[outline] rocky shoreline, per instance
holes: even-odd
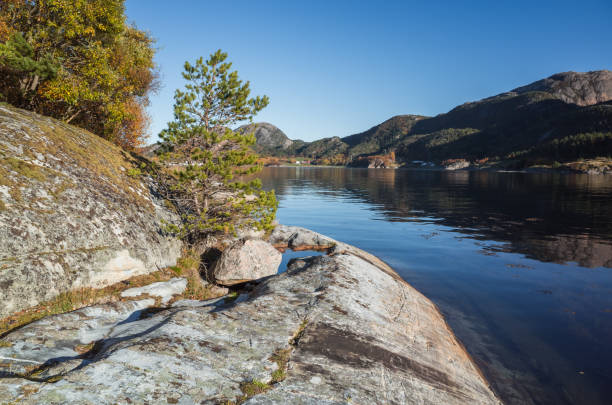
[[[253,232],[204,241],[200,250],[189,248],[162,230],[161,223],[180,221],[160,196],[154,180],[140,170],[148,161],[123,151],[88,132],[30,112],[0,104],[0,376],[0,404],[226,403],[267,403],[335,404],[348,403],[495,404],[499,401],[434,304],[401,279],[390,267],[369,253],[305,229],[278,225],[269,237]],[[326,255],[293,260],[285,273],[277,274],[284,249],[326,251]]]
[[[424,167],[410,166],[384,167],[367,167],[369,169],[411,170],[444,172],[445,171],[480,171],[504,173],[546,173],[569,174],[602,175],[612,175],[612,161],[609,164],[602,167],[589,167],[582,169],[578,169],[564,166],[559,168],[547,167],[531,167],[520,169],[511,169],[496,167],[478,167],[469,165],[460,167],[456,166],[445,167],[433,165]],[[268,167],[282,167],[286,168],[291,167],[330,168],[366,168],[366,167],[344,166],[318,165],[269,165]]]
[[[0,403],[182,403],[238,403],[259,404],[282,403],[327,404],[353,403],[494,404],[500,403],[477,367],[447,325],[434,304],[404,281],[388,266],[371,254],[306,229],[278,225],[268,241],[280,249],[326,249],[327,255],[292,260],[286,272],[245,284],[239,294],[206,301],[170,300],[186,284],[178,279],[149,288],[147,293],[158,294],[161,301],[135,291],[133,300],[89,307],[39,320],[9,333],[0,340]]]

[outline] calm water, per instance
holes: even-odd
[[[373,169],[315,168],[265,168],[262,177],[264,188],[275,188],[280,201],[278,218],[281,223],[306,227],[367,250],[385,260],[405,279],[437,304],[451,326],[480,366],[496,391],[506,403],[567,404],[612,404],[612,178],[601,176],[468,172],[438,172]]]

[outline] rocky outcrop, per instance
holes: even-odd
[[[160,227],[161,221],[176,222],[177,216],[165,208],[163,200],[158,197],[155,184],[140,172],[144,162],[94,135],[56,120],[0,104],[0,295],[2,299],[0,318],[12,313],[50,299],[62,292],[81,287],[100,287],[175,264],[181,249],[181,242],[165,236]]]
[[[179,403],[183,404],[243,401],[248,404],[338,404],[342,403],[493,404],[499,403],[472,361],[445,323],[435,305],[411,287],[378,259],[353,247],[301,228],[278,227],[271,239],[288,247],[299,241],[329,247],[330,255],[294,260],[285,273],[267,279],[235,299],[219,299],[208,301],[179,301],[165,309],[143,310],[152,299],[94,307],[44,319],[17,330],[0,340],[0,402],[39,403]]]
[[[446,170],[452,171],[467,168],[470,166],[470,162],[464,159],[451,159],[444,161],[441,163],[442,167]]]
[[[229,286],[273,275],[277,273],[282,259],[281,253],[268,243],[261,240],[253,239],[239,240],[224,250],[212,269],[212,281],[222,285]]]
[[[536,91],[546,92],[563,101],[581,106],[586,106],[608,101],[612,99],[612,71],[606,70],[583,72],[565,72],[555,74],[545,79],[540,80],[525,86],[517,88],[511,91],[518,93],[522,93]]]

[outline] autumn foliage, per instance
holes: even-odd
[[[57,118],[91,131],[128,149],[133,149],[143,145],[147,133],[148,117],[145,110],[150,92],[156,88],[157,80],[152,37],[125,22],[124,0],[1,0],[0,5],[0,99],[13,105]]]

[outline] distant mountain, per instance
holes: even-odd
[[[255,148],[258,153],[275,154],[281,153],[291,147],[294,142],[281,130],[270,123],[262,122],[260,123],[254,123],[242,126],[237,129],[238,132],[247,133],[254,133],[256,140]]]
[[[297,142],[284,149],[284,154],[308,157],[319,161],[349,164],[353,162],[364,161],[363,157],[394,152],[399,163],[408,163],[412,161],[429,161],[437,163],[447,160],[465,159],[472,162],[506,162],[519,166],[541,162],[560,162],[599,156],[612,156],[612,71],[603,70],[583,73],[571,72],[559,73],[514,90],[478,101],[465,103],[446,113],[431,117],[416,115],[404,115],[396,116],[361,133],[343,137],[324,138],[313,142]]]

